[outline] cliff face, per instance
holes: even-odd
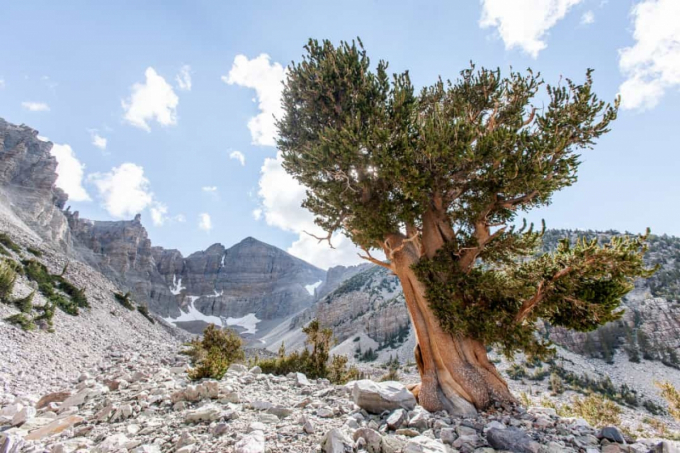
[[[325,281],[325,272],[274,247],[249,237],[227,250],[222,244],[215,244],[205,250],[183,257],[179,251],[153,247],[139,216],[131,221],[108,222],[83,220],[75,213],[69,216],[69,222],[81,254],[91,264],[123,286],[131,290],[135,299],[148,304],[151,310],[173,322],[193,330],[199,330],[205,324],[200,321],[228,324],[228,318],[239,319],[253,314],[258,320],[272,320],[289,316],[311,305],[314,300],[313,291],[306,288]]]
[[[67,222],[62,210],[68,198],[64,192],[55,186],[57,161],[50,153],[52,143],[39,140],[37,131],[24,125],[13,125],[0,118],[0,198],[32,229],[47,239],[63,248],[68,248],[71,240]]]

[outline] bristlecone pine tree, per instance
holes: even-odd
[[[536,254],[543,234],[528,227],[514,228],[517,212],[548,204],[554,192],[575,183],[580,150],[592,147],[616,117],[618,105],[602,102],[592,91],[591,70],[581,85],[566,79],[556,86],[546,85],[536,108],[532,102],[545,82],[531,70],[502,76],[499,70],[467,68],[454,83],[440,80],[416,93],[407,72],[390,76],[383,60],[373,70],[361,42],[333,44],[310,40],[301,62],[289,66],[282,101],[285,115],[277,123],[284,168],[309,190],[303,205],[315,215],[317,224],[327,232],[329,244],[333,232],[342,232],[364,251],[363,257],[394,272],[400,280],[417,339],[415,354],[420,373],[419,401],[428,411],[447,410],[454,414],[472,414],[497,402],[516,402],[505,382],[487,356],[487,347],[496,346],[507,355],[520,350],[536,356],[548,352],[550,345],[536,334],[536,320],[584,332],[621,317],[617,309],[623,296],[632,288],[633,278],[650,275],[642,260],[646,237],[622,237],[602,246],[595,241],[563,242],[553,254]],[[371,250],[384,251],[386,261],[373,258]]]

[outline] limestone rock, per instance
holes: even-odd
[[[369,412],[378,414],[384,411],[390,411],[401,408],[411,410],[416,406],[416,401],[414,395],[401,383],[394,381],[390,381],[377,383],[370,380],[362,380],[352,383],[352,397],[356,405]]]

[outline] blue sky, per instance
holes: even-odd
[[[335,252],[300,232],[312,228],[310,216],[298,207],[303,191],[280,170],[270,119],[277,111],[280,82],[286,64],[299,58],[307,38],[346,40],[360,36],[373,60],[386,59],[394,72],[409,69],[416,86],[432,83],[438,75],[453,79],[471,60],[482,66],[540,70],[548,82],[556,82],[561,75],[580,81],[588,67],[594,68],[597,94],[609,101],[622,92],[624,107],[610,134],[584,156],[578,183],[555,197],[553,205],[527,215],[533,222],[545,218],[549,227],[641,231],[648,226],[656,233],[680,234],[678,121],[680,110],[680,3],[676,0],[490,0],[461,2],[349,1],[341,2],[297,1],[285,2],[149,1],[142,2],[30,1],[4,3],[0,23],[0,118],[32,126],[53,143],[60,168],[60,184],[70,192],[72,209],[91,219],[130,219],[139,210],[154,244],[190,253],[218,241],[228,246],[252,235],[324,267],[358,261],[351,245],[337,237]]]

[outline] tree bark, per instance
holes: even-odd
[[[494,366],[488,359],[485,346],[480,342],[472,338],[452,335],[443,330],[428,303],[424,284],[418,280],[411,266],[419,261],[421,252],[417,243],[408,243],[392,256],[393,268],[401,283],[410,317],[415,331],[417,342],[415,355],[421,378],[421,383],[418,392],[419,403],[429,411],[445,410],[454,415],[471,415],[490,406],[495,402],[516,402],[506,383]],[[400,244],[390,244],[393,249]]]

